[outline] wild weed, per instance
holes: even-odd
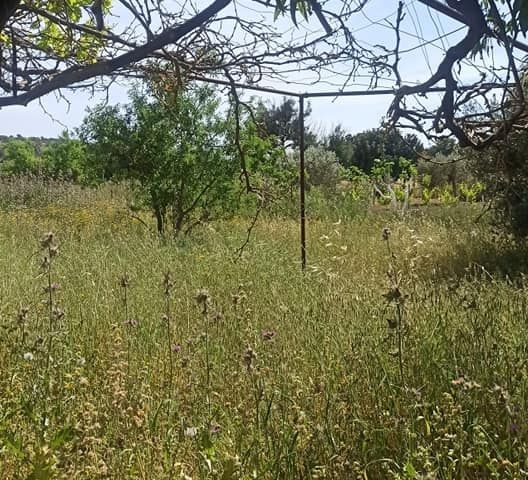
[[[522,251],[506,238],[499,239],[489,226],[472,224],[467,204],[445,210],[409,211],[405,221],[382,213],[340,222],[312,221],[309,230],[309,270],[303,275],[299,272],[297,226],[293,221],[269,217],[259,224],[244,256],[234,265],[231,254],[246,233],[247,222],[235,219],[198,232],[184,244],[158,240],[133,219],[112,223],[106,209],[85,212],[81,221],[67,209],[56,209],[51,215],[31,210],[0,212],[0,331],[0,478],[121,478],[152,479],[187,478],[235,479],[314,478],[468,478],[520,479],[527,476],[528,440],[528,300]],[[54,254],[55,236],[41,248],[47,259],[37,281],[27,259],[34,259],[34,244],[44,223],[61,235],[60,255]],[[378,320],[388,316],[391,347],[387,348],[387,326]],[[160,272],[178,272],[177,280]],[[126,272],[126,277],[116,280],[116,272]]]

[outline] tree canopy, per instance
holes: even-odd
[[[228,129],[227,120],[219,111],[219,101],[213,90],[206,86],[193,86],[182,92],[166,92],[153,98],[138,89],[131,92],[129,104],[121,106],[99,106],[89,113],[80,129],[80,137],[87,145],[92,177],[100,180],[125,178],[133,181],[142,200],[153,210],[157,219],[159,233],[165,229],[167,217],[171,220],[172,230],[177,233],[211,217],[220,203],[226,208],[235,185],[234,180],[239,161],[230,154],[225,133]]]
[[[261,101],[257,105],[255,112],[255,118],[261,127],[261,134],[265,136],[273,136],[278,144],[284,148],[291,147],[295,148],[299,146],[300,126],[299,119],[298,102],[290,98],[283,98],[282,103],[269,105]],[[305,145],[310,146],[317,143],[316,135],[309,128],[305,126]],[[309,105],[304,112],[305,119],[311,115],[311,109]]]
[[[424,151],[424,146],[417,136],[413,134],[403,134],[397,130],[387,130],[383,128],[370,129],[356,134],[347,133],[339,124],[326,138],[327,149],[335,152],[340,163],[345,167],[356,167],[368,173],[372,170],[376,159],[393,161],[397,168],[399,158],[403,157],[415,163],[420,153]],[[399,172],[395,171],[397,177]]]
[[[354,32],[354,26],[365,8],[378,0],[338,0],[334,2],[315,0],[213,0],[210,4],[196,8],[188,2],[162,2],[155,0],[5,0],[0,7],[0,108],[12,105],[24,105],[49,93],[68,88],[104,88],[117,78],[142,75],[148,70],[155,69],[160,60],[170,60],[177,81],[206,76],[222,77],[230,82],[237,79],[252,83],[265,79],[285,80],[295,71],[311,73],[304,86],[313,85],[317,80],[339,76],[334,85],[345,88],[354,84],[358,75],[370,77],[370,87],[375,88],[382,79],[388,79],[396,91],[389,113],[389,124],[413,128],[432,138],[454,135],[462,145],[482,148],[525,125],[524,65],[516,51],[527,52],[528,46],[519,41],[528,29],[528,0],[421,0],[417,2],[437,10],[463,24],[466,34],[447,50],[428,78],[415,84],[406,84],[400,70],[403,57],[411,52],[401,49],[401,36],[406,17],[404,0],[393,0],[397,17],[386,25],[393,30],[393,45],[363,42]],[[459,71],[470,64],[476,81],[464,86]],[[422,102],[421,97],[432,89],[438,89],[440,97],[438,102]],[[299,29],[299,35],[286,35],[288,22]],[[474,61],[476,55],[486,56],[493,63]],[[249,15],[257,6],[262,15]],[[282,16],[289,17],[288,21],[272,21]]]

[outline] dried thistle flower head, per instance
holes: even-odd
[[[60,289],[60,285],[57,283],[55,282],[50,285],[43,287],[45,293],[49,293],[51,291],[55,291]]]
[[[27,316],[29,312],[29,307],[25,307],[27,306],[20,308],[19,313],[18,311],[17,318],[20,323],[26,322],[25,321],[27,320]]]
[[[54,237],[54,236],[53,232],[47,232],[42,238],[40,242],[41,247],[44,249],[44,248],[48,248],[52,245]]]
[[[134,318],[129,318],[131,319],[128,319],[123,323],[127,326],[133,328],[137,327],[139,324],[138,320]]]
[[[261,335],[264,340],[269,341],[273,340],[276,335],[276,332],[272,330],[266,330],[262,332]]]
[[[171,275],[170,271],[168,271],[164,273],[163,285],[164,287],[165,294],[168,295],[174,284]]]
[[[398,325],[398,321],[396,319],[392,318],[389,317],[388,319],[387,317],[387,321],[389,329],[394,330],[396,329]]]
[[[243,355],[243,360],[245,364],[248,371],[252,369],[253,363],[256,358],[256,354],[253,349],[249,346],[248,346]]]
[[[43,257],[43,258],[40,266],[41,270],[45,271],[49,268],[50,264],[49,258],[46,256]]]
[[[210,427],[210,433],[214,435],[218,435],[221,431],[221,429],[220,425],[216,424],[211,424]]]
[[[382,231],[382,238],[384,241],[388,241],[390,237],[391,233],[390,229],[388,227],[384,227]]]
[[[196,301],[199,305],[204,305],[210,302],[210,296],[209,292],[205,289],[199,289],[195,297]]]
[[[389,291],[382,296],[389,302],[395,301],[397,302],[401,300],[402,296],[401,292],[398,287],[394,287],[390,289],[389,290]]]

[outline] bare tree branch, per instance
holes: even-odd
[[[88,79],[104,75],[108,75],[120,69],[131,65],[146,58],[151,54],[168,45],[175,43],[187,34],[200,27],[208,20],[228,5],[232,0],[215,0],[211,5],[181,25],[167,30],[147,43],[113,59],[98,62],[92,65],[80,67],[77,66],[62,72],[49,80],[44,80],[30,91],[15,97],[0,98],[0,108],[10,105],[26,105],[33,100],[51,92]]]

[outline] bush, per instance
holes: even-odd
[[[306,182],[308,187],[319,187],[327,191],[335,191],[339,181],[344,175],[343,171],[338,162],[335,152],[331,151],[319,146],[311,146],[306,149],[305,155]],[[291,169],[298,164],[299,158],[299,151],[294,151],[289,154],[288,159],[288,163]]]
[[[480,199],[485,189],[485,185],[482,183],[477,181],[476,183],[470,184],[463,182],[459,184],[459,190],[462,197],[464,201],[472,203]]]
[[[80,130],[81,137],[86,144],[93,178],[131,179],[136,188],[138,202],[150,208],[156,217],[158,233],[162,233],[170,228],[173,233],[188,232],[194,226],[225,215],[232,207],[239,160],[231,156],[225,141],[228,124],[224,114],[219,111],[220,103],[212,88],[191,86],[185,91],[164,91],[153,97],[139,90],[131,91],[129,105],[113,107],[101,106],[90,112]]]
[[[518,237],[528,237],[528,164],[526,160],[526,153],[528,149],[528,133],[512,133],[505,141],[494,145],[482,152],[466,152],[467,156],[471,160],[480,179],[488,186],[487,194],[492,200],[497,223]]]
[[[34,146],[29,140],[19,139],[10,139],[3,145],[2,160],[0,164],[0,173],[15,175],[27,173],[36,173],[39,169],[39,163]]]
[[[454,194],[457,194],[457,184],[462,182],[471,183],[475,181],[475,176],[472,164],[466,155],[462,155],[456,151],[449,155],[439,153],[432,157],[431,161],[423,159],[419,160],[417,167],[418,172],[422,179],[427,175],[428,181],[427,187],[431,188],[443,186],[447,184],[451,185]]]

